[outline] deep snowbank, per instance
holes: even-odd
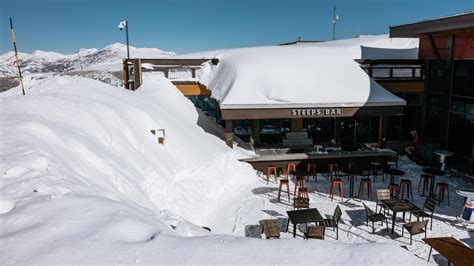
[[[224,235],[212,235],[199,226],[210,226],[214,231],[242,235],[245,225],[256,224],[258,220],[269,216],[263,211],[271,208],[265,199],[252,194],[251,189],[257,185],[257,178],[251,167],[236,160],[242,151],[229,149],[220,139],[206,133],[196,125],[197,114],[193,106],[165,79],[147,77],[139,91],[131,92],[92,80],[76,77],[53,77],[28,83],[28,95],[24,97],[15,89],[0,94],[1,107],[0,118],[0,170],[2,174],[0,189],[0,263],[214,263],[218,262],[259,263],[337,263],[366,264],[370,263],[419,264],[419,260],[402,248],[384,244],[348,244],[290,239],[271,241]],[[166,128],[166,145],[158,145],[150,129]]]
[[[17,90],[2,94],[1,135],[2,162],[1,167],[5,184],[16,183],[20,177],[33,188],[43,193],[75,193],[106,197],[150,208],[169,209],[197,223],[204,223],[209,211],[213,210],[213,203],[226,196],[226,189],[255,179],[255,174],[250,166],[237,162],[238,150],[231,150],[219,139],[206,133],[196,125],[197,114],[193,105],[179,93],[169,81],[149,79],[138,92],[131,92],[88,79],[71,77],[57,77],[31,84],[27,97],[9,96],[19,91]],[[166,145],[159,145],[150,130],[161,128],[166,130]],[[198,212],[190,212],[201,205],[210,207]],[[8,197],[12,201],[17,197],[15,189]]]

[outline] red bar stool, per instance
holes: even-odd
[[[423,182],[423,185],[422,190],[423,188],[422,195],[426,194],[424,193],[429,190],[430,185],[432,177],[433,176],[426,174],[421,174],[420,177],[418,186],[417,190],[419,193],[420,187],[420,186]]]
[[[276,184],[278,180],[277,179],[277,167],[274,165],[269,165],[267,168],[267,176],[266,181],[267,179],[267,184],[269,183],[269,179],[270,175],[273,175],[275,179]]]
[[[370,198],[372,201],[371,179],[370,181],[370,178],[362,178],[360,181],[359,191],[358,194],[358,198],[361,199],[361,197],[363,194],[364,190],[364,186],[368,187],[367,188],[367,198]]]
[[[401,195],[401,199],[403,199],[405,194],[405,191],[406,189],[407,199],[411,198],[411,200],[413,200],[412,183],[410,179],[401,179],[400,183]]]
[[[331,177],[339,172],[338,165],[339,164],[333,163],[329,163],[328,166],[328,171],[329,175],[327,176],[331,176]]]
[[[437,192],[439,188],[438,200],[439,204],[443,201],[444,201],[445,195],[445,191],[447,191],[448,207],[449,205],[449,187],[447,183],[445,183],[439,182],[441,183],[437,183],[435,189],[435,195]]]
[[[316,180],[314,181],[317,181],[316,166],[316,164],[312,164],[308,163],[307,166],[307,172],[311,173],[312,174],[314,179]]]
[[[388,186],[388,188],[390,192],[390,198],[395,199],[399,199],[400,189],[399,185],[394,183],[390,183]]]
[[[282,190],[282,187],[285,186],[287,191],[286,191],[288,195],[288,202],[291,202],[290,198],[289,181],[288,179],[280,179],[279,189],[278,194],[278,202],[280,202],[280,198]]]
[[[331,180],[331,184],[330,193],[331,201],[333,200],[334,192],[335,187],[336,189],[336,185],[339,186],[339,195],[341,196],[341,200],[343,200],[343,191],[342,184],[343,186],[342,179],[338,178],[335,178]]]
[[[286,174],[288,175],[288,179],[289,178],[292,171],[296,171],[296,164],[292,163],[288,163],[286,166]]]

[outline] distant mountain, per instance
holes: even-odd
[[[19,53],[20,63],[23,73],[60,73],[80,71],[94,72],[97,71],[114,72],[121,71],[122,67],[122,61],[126,56],[126,45],[118,43],[114,43],[101,49],[80,49],[75,53],[66,55],[54,52],[36,51],[30,54],[26,53]],[[174,56],[175,52],[169,52],[154,48],[138,48],[130,46],[130,55],[133,59],[135,57],[144,58],[162,58]],[[0,55],[0,77],[8,77],[17,75],[17,69],[15,63],[14,53],[13,51]]]

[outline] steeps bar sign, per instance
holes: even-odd
[[[292,109],[291,112],[291,116],[323,116],[321,115],[328,116],[336,116],[341,115],[341,109],[327,108],[329,109]]]

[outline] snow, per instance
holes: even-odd
[[[0,171],[2,175],[0,190],[0,259],[1,265],[17,263],[209,263],[374,264],[419,265],[426,262],[399,245],[406,245],[381,234],[370,235],[365,225],[357,224],[364,219],[361,204],[343,206],[343,221],[339,242],[328,236],[326,241],[294,239],[284,232],[281,240],[268,240],[244,237],[260,219],[283,216],[292,207],[274,202],[275,183],[268,185],[250,166],[236,160],[249,155],[247,151],[228,148],[223,141],[204,132],[197,124],[198,115],[192,104],[166,79],[152,75],[145,75],[142,87],[137,91],[129,91],[81,77],[56,76],[39,80],[26,79],[27,96],[21,96],[18,87],[0,94],[1,107],[0,118]],[[325,214],[331,214],[337,202],[330,202],[324,192],[311,193],[311,204]],[[165,145],[160,145],[149,130],[166,129]],[[425,255],[427,249],[415,238],[415,251]],[[460,236],[468,233],[453,227],[451,231]],[[434,227],[451,228],[443,222],[436,221]],[[207,226],[212,229],[212,234],[200,227]]]
[[[249,108],[288,108],[311,107],[353,107],[399,105],[405,105],[405,101],[386,90],[368,76],[352,58],[339,49],[332,47],[295,46],[276,46],[235,49],[228,51],[218,56],[220,63],[211,71],[209,75],[200,80],[212,91],[212,96],[218,100],[222,109]]]
[[[405,101],[389,92],[369,77],[354,60],[374,56],[370,59],[416,59],[418,52],[418,39],[402,38],[390,38],[386,35],[363,35],[355,38],[333,41],[313,43],[298,43],[294,45],[241,48],[202,52],[180,55],[176,58],[218,58],[221,62],[216,66],[205,64],[205,70],[201,77],[200,82],[206,85],[212,92],[212,96],[218,100],[222,109],[259,108],[350,107],[404,105]]]
[[[62,54],[54,52],[48,52],[37,50],[30,54],[20,52],[19,55],[23,74],[28,75],[32,73],[62,73],[70,71],[111,71],[113,72],[122,71],[122,66],[123,60],[127,55],[126,45],[118,43],[113,43],[101,49],[89,48],[91,49],[81,49],[72,54]],[[133,58],[163,58],[173,56],[176,53],[161,50],[157,48],[139,48],[130,46],[130,56]],[[0,55],[0,76],[16,76],[17,72],[14,56],[14,52],[11,51]]]

